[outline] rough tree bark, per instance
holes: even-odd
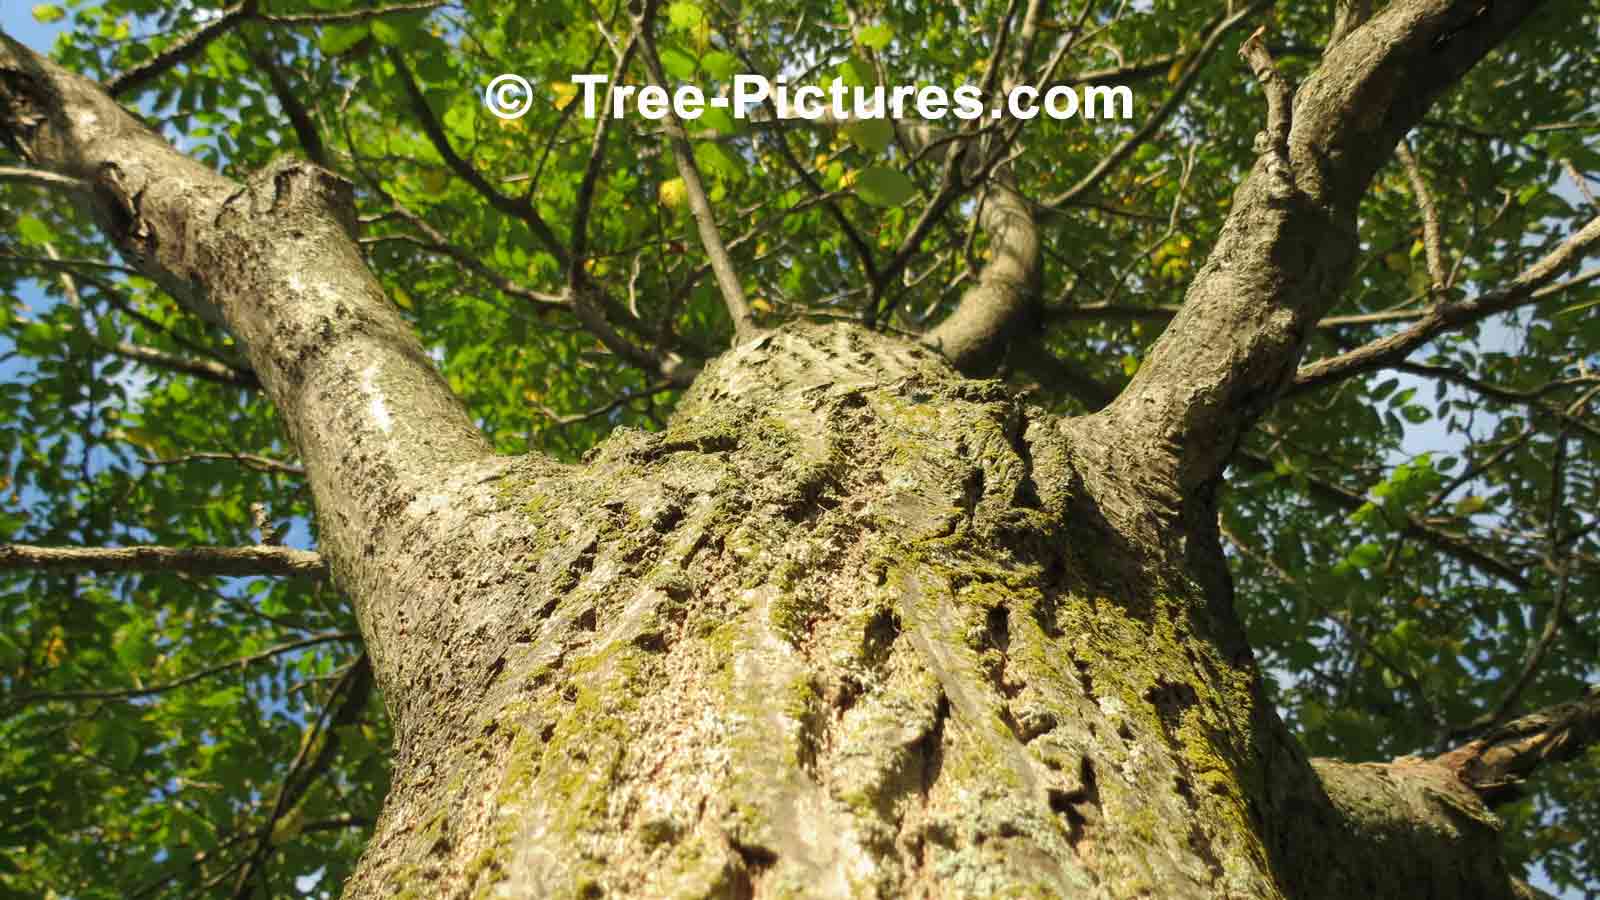
[[[1256,46],[1246,48],[1269,96],[1268,125],[1217,249],[1131,387],[1099,414],[1065,421],[1028,406],[994,382],[967,378],[935,349],[846,324],[758,333],[705,366],[664,433],[618,432],[579,465],[493,456],[359,256],[347,183],[312,165],[282,161],[239,185],[178,154],[92,84],[0,36],[0,133],[32,166],[70,178],[119,250],[188,305],[228,325],[287,425],[314,488],[324,558],[353,603],[397,733],[393,790],[347,898],[639,896],[1517,897],[1498,855],[1496,825],[1457,758],[1366,767],[1308,760],[1273,713],[1237,621],[1216,538],[1213,495],[1237,439],[1293,377],[1305,333],[1332,305],[1352,267],[1355,206],[1377,167],[1429,104],[1538,3],[1396,0],[1330,48],[1318,73],[1295,93]],[[985,360],[1013,330],[969,307],[940,339]],[[966,299],[974,305],[1026,288],[1039,257],[1031,242]],[[1006,185],[993,214],[1029,242],[1038,238]]]

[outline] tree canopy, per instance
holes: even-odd
[[[983,289],[1028,307],[982,344],[942,343],[963,370],[1028,391],[1031,402],[1064,414],[1099,410],[1133,380],[1219,240],[1237,188],[1273,135],[1270,69],[1298,85],[1367,3],[1121,2],[842,3],[686,0],[660,4],[243,0],[239,2],[78,1],[6,8],[0,24],[61,23],[49,58],[95,80],[189,156],[236,177],[290,153],[353,182],[363,250],[373,272],[497,450],[577,459],[617,428],[661,430],[693,376],[740,331],[795,321],[844,320],[940,342],[963,297]],[[352,869],[387,791],[390,735],[351,608],[325,575],[303,467],[239,346],[196,305],[119,255],[66,179],[31,168],[15,146],[0,152],[0,876],[0,894],[83,898],[224,895],[264,877],[272,896],[331,895]],[[1581,699],[1600,678],[1600,269],[1582,264],[1600,240],[1600,11],[1591,0],[1552,0],[1438,100],[1360,196],[1356,272],[1332,312],[1311,325],[1304,359],[1275,406],[1241,437],[1220,494],[1220,524],[1247,632],[1281,714],[1313,754],[1359,761],[1434,754],[1534,710]],[[715,94],[744,71],[826,85],[1129,85],[1136,100],[1132,119],[945,121],[936,137],[921,122],[799,123],[770,105],[739,119],[715,109],[693,123],[584,117],[575,76],[595,72],[618,84],[695,83]],[[1556,888],[1600,890],[1600,755],[1588,748],[1585,763],[1544,769],[1499,805],[1514,860],[1539,865]],[[500,73],[521,74],[536,88],[527,116],[504,120],[485,110],[483,90]],[[137,546],[187,551],[114,560],[39,550]]]

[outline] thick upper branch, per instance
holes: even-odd
[[[1041,260],[1038,227],[1028,203],[1004,173],[996,173],[978,213],[978,225],[989,241],[991,258],[980,270],[977,283],[964,294],[955,311],[926,335],[925,343],[937,349],[961,371],[980,372],[990,367],[1006,349],[1012,337],[1036,312]]]
[[[1435,761],[1453,771],[1461,782],[1491,804],[1515,798],[1527,778],[1540,767],[1574,758],[1600,740],[1600,686],[1594,686],[1583,698],[1534,712],[1500,726],[1479,738],[1440,756]]]
[[[1356,248],[1355,215],[1369,182],[1405,132],[1419,121],[1431,102],[1540,5],[1541,0],[1487,4],[1477,0],[1399,0],[1333,46],[1313,75],[1295,92],[1291,109],[1282,109],[1285,91],[1260,45],[1249,45],[1252,66],[1269,91],[1268,129],[1257,139],[1258,161],[1238,191],[1216,247],[1190,287],[1183,307],[1151,351],[1128,388],[1090,427],[1105,430],[1114,442],[1159,462],[1167,470],[1157,476],[1186,497],[1218,476],[1242,433],[1271,405],[1294,373],[1307,334],[1338,298],[1352,271]]]
[[[420,493],[433,490],[449,474],[490,454],[487,443],[366,265],[356,241],[350,184],[322,169],[292,161],[274,163],[241,185],[182,155],[90,81],[63,69],[0,33],[0,137],[34,167],[83,180],[92,186],[90,206],[106,235],[124,257],[196,310],[225,326],[239,339],[305,465],[318,510],[320,544],[368,628],[382,617],[369,607],[403,599],[387,588],[386,567],[405,528],[395,515]]]

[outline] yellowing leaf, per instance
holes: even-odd
[[[553,104],[557,110],[563,110],[576,98],[578,91],[577,85],[569,82],[561,81],[551,82],[551,88],[554,95]]]
[[[443,193],[449,184],[449,173],[441,169],[431,169],[424,172],[421,177],[423,188],[430,194],[437,195]]]
[[[675,29],[688,31],[698,28],[704,20],[704,14],[700,7],[693,3],[680,0],[671,4],[667,9],[667,15],[670,26]]]
[[[661,205],[671,209],[681,208],[686,199],[686,185],[681,177],[663,181],[658,188],[658,198]]]
[[[894,36],[894,30],[890,25],[879,24],[862,29],[857,36],[858,41],[865,47],[875,50],[881,50],[891,42]]]
[[[56,667],[65,659],[67,648],[63,636],[63,631],[60,626],[55,626],[51,630],[42,649],[41,657],[45,665],[50,668]]]
[[[163,455],[163,444],[159,436],[145,429],[133,428],[113,429],[108,433],[108,437],[125,441],[147,452],[157,456]]]
[[[301,833],[304,823],[304,814],[303,807],[296,806],[274,822],[271,837],[273,844],[283,844],[295,838]]]

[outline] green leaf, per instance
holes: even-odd
[[[41,247],[55,241],[55,235],[53,229],[41,220],[30,215],[24,215],[19,218],[16,223],[17,232],[24,242],[32,246]]]
[[[738,59],[730,53],[718,50],[710,52],[701,57],[700,64],[711,76],[719,80],[727,81],[740,71],[741,65]]]
[[[684,31],[691,31],[699,27],[704,20],[704,14],[699,6],[686,0],[679,0],[670,5],[667,10],[669,26],[674,29]]]
[[[663,68],[667,74],[680,81],[687,81],[693,78],[698,68],[698,61],[688,53],[675,47],[663,47],[660,52],[660,58]]]
[[[891,25],[879,24],[862,29],[858,34],[857,38],[860,44],[872,50],[880,50],[887,46],[894,38],[894,30]]]
[[[113,636],[113,647],[118,660],[132,671],[148,664],[154,655],[154,650],[149,641],[149,633],[152,623],[149,619],[136,619],[117,629]]]
[[[200,706],[208,708],[217,709],[235,706],[242,695],[241,689],[237,687],[227,687],[213,692],[199,701]]]
[[[35,20],[42,24],[49,24],[59,21],[65,16],[65,11],[57,4],[37,4],[32,9],[32,14]]]
[[[1359,545],[1347,555],[1346,560],[1352,565],[1364,568],[1371,568],[1383,559],[1383,548],[1375,543],[1368,542]]]
[[[894,139],[895,134],[893,126],[887,119],[862,119],[843,128],[849,139],[864,151],[870,154],[882,153]]]
[[[838,76],[850,87],[870,87],[876,84],[876,77],[873,69],[869,63],[857,56],[852,55],[837,67]]]
[[[730,179],[740,178],[744,174],[745,164],[743,160],[720,143],[704,142],[695,145],[695,160],[702,171]]]
[[[323,30],[319,39],[319,46],[322,51],[330,55],[338,55],[344,53],[368,36],[370,32],[367,23],[329,26]]]
[[[916,194],[915,184],[905,175],[896,169],[882,166],[873,166],[862,170],[857,176],[854,186],[857,194],[862,200],[870,205],[881,207],[892,207],[901,205]]]
[[[386,46],[403,47],[414,47],[427,32],[424,28],[426,12],[412,12],[410,13],[390,14],[374,19],[371,26],[373,35]]]
[[[723,134],[735,134],[738,130],[737,122],[727,110],[714,107],[706,107],[698,121],[702,125]]]

